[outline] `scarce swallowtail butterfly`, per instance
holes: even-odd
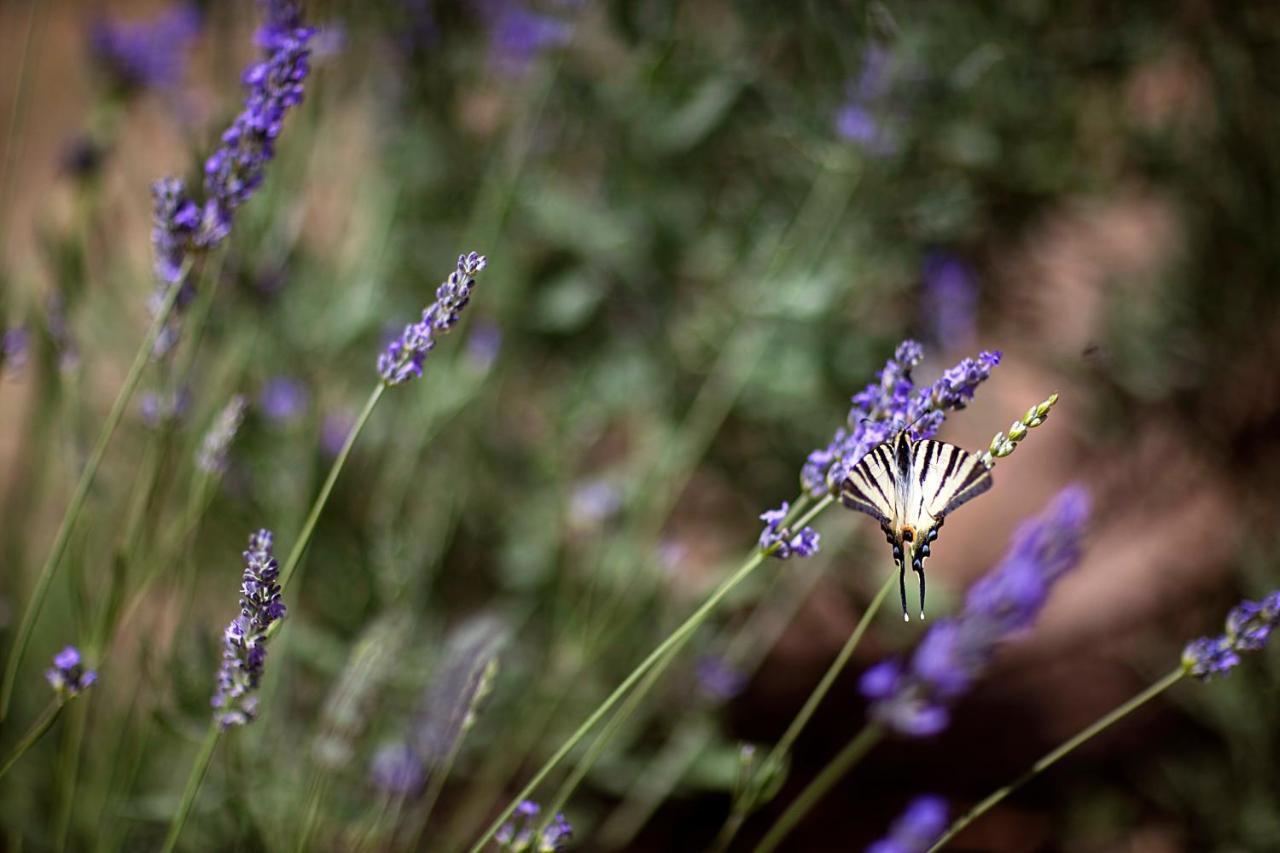
[[[847,506],[877,518],[892,549],[895,563],[899,568],[900,591],[904,620],[908,621],[905,574],[908,561],[919,578],[920,616],[924,618],[925,578],[923,565],[946,515],[993,486],[991,472],[979,456],[947,443],[933,440],[911,440],[908,429],[903,429],[893,438],[872,449],[848,471],[840,486],[840,499]]]

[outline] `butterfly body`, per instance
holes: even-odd
[[[900,571],[900,587],[904,616],[908,619],[906,607],[905,572],[908,562],[919,577],[921,618],[924,614],[925,580],[923,566],[947,514],[992,487],[991,473],[978,456],[953,445],[928,439],[912,440],[905,429],[893,438],[872,449],[848,471],[840,486],[840,498],[845,505],[870,515],[879,521]]]

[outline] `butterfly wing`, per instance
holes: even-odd
[[[859,462],[849,470],[841,485],[840,498],[846,506],[863,512],[875,518],[884,526],[889,525],[896,514],[895,502],[898,492],[895,454],[887,441],[867,452]]]
[[[930,440],[914,442],[912,449],[913,453],[911,485],[917,492],[909,505],[921,515],[921,521],[926,516],[935,523],[960,506],[990,489],[993,483],[991,472],[982,462],[979,456],[947,443]]]

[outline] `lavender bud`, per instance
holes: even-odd
[[[282,592],[278,582],[279,566],[272,553],[274,535],[263,528],[250,536],[247,550],[243,554],[245,563],[240,590],[240,612],[229,624],[224,632],[223,658],[211,704],[215,710],[214,719],[224,728],[246,724],[256,717],[257,699],[256,693],[265,666],[267,632],[272,623],[284,617],[286,609],[281,599]]]
[[[211,475],[219,475],[225,472],[231,443],[234,439],[242,423],[246,405],[244,398],[236,394],[220,412],[205,435],[197,455],[197,465],[204,472]]]
[[[46,679],[61,699],[72,698],[95,683],[97,676],[96,671],[88,669],[83,665],[79,650],[73,646],[67,646],[53,658],[53,667],[45,672]]]
[[[436,335],[448,332],[459,321],[461,312],[466,306],[476,283],[475,276],[488,264],[485,257],[473,252],[459,256],[456,268],[436,290],[436,300],[423,311],[421,321],[406,327],[401,335],[390,343],[378,359],[377,368],[382,381],[388,385],[396,385],[421,376],[427,354],[434,348]]]

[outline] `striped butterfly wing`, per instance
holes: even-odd
[[[849,470],[841,485],[840,498],[847,507],[861,511],[875,518],[884,526],[888,526],[897,514],[898,478],[895,473],[896,462],[888,441],[868,451],[858,463]]]
[[[912,444],[911,486],[913,494],[908,506],[914,517],[912,521],[924,528],[931,526],[960,506],[990,489],[993,483],[991,472],[982,462],[979,456],[947,443],[931,440],[920,440]]]

